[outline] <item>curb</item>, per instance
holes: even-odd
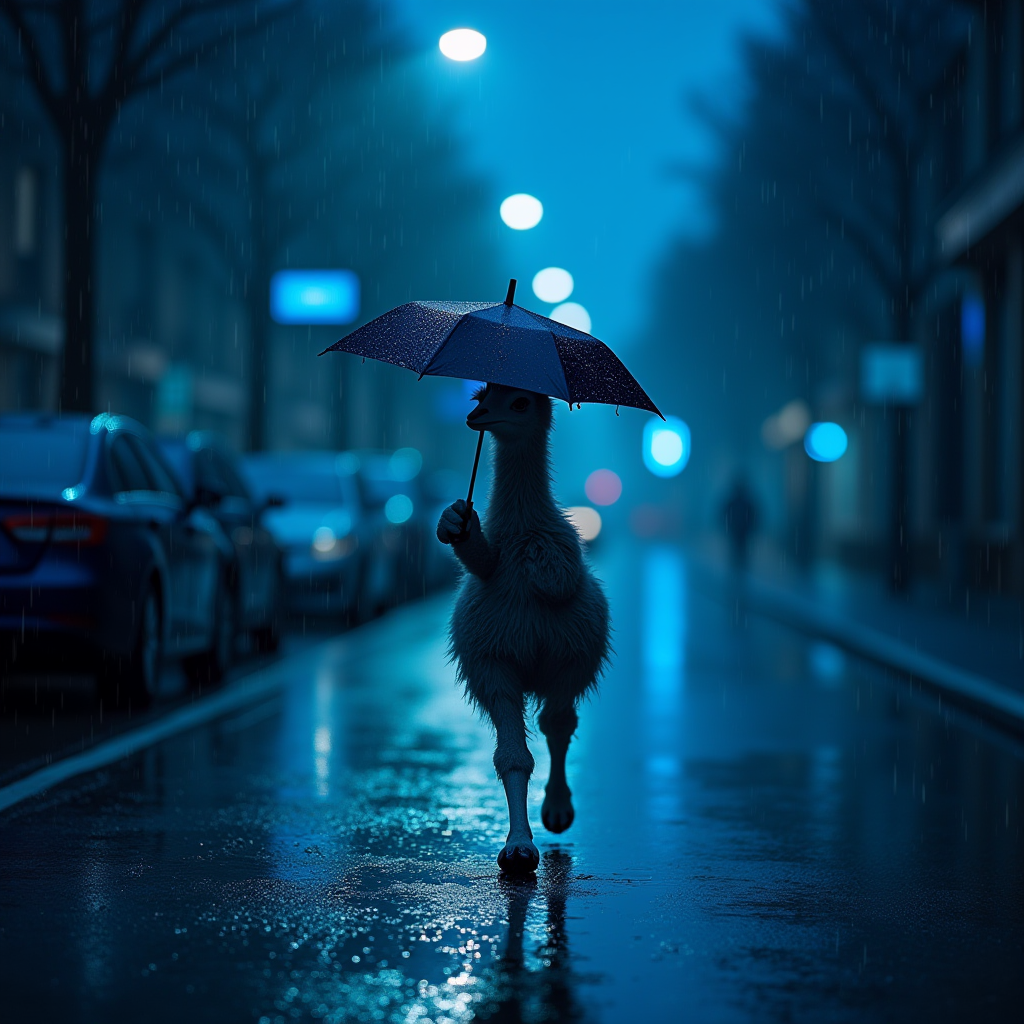
[[[180,733],[237,711],[252,704],[276,695],[286,685],[285,673],[270,671],[255,681],[249,681],[176,710],[146,725],[101,742],[78,754],[68,756],[0,788],[0,813],[30,797],[37,795],[76,776],[116,763],[147,747]]]
[[[1024,735],[1024,693],[1015,692],[1006,686],[932,656],[876,630],[822,610],[812,602],[787,592],[748,578],[741,583],[736,595],[741,605],[754,612],[781,622],[803,632],[823,638],[870,662],[895,670],[928,687],[952,702],[1019,734]]]

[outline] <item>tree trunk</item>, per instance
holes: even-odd
[[[909,508],[909,432],[911,409],[903,404],[893,407],[891,446],[891,464],[889,533],[887,556],[887,586],[892,593],[905,593],[910,587],[912,566],[911,562]],[[912,229],[913,195],[910,173],[915,161],[908,159],[907,165],[899,171],[897,184],[898,236],[900,256],[899,293],[892,296],[895,342],[910,344],[913,267],[913,238]]]
[[[64,340],[60,386],[60,410],[65,411],[95,412],[95,354],[94,281],[97,249],[95,227],[96,172],[98,164],[98,149],[75,134],[73,138],[64,140],[63,180],[65,233],[63,298]]]
[[[887,586],[893,594],[905,593],[910,588],[912,567],[911,562],[909,508],[909,459],[910,455],[909,432],[911,408],[904,405],[895,405],[892,410],[891,443],[890,513],[887,558]],[[908,343],[909,315],[896,315],[897,342]]]
[[[254,257],[249,284],[250,292],[247,303],[250,325],[250,358],[248,424],[248,448],[252,451],[260,451],[265,447],[266,437],[268,330],[269,275],[261,246],[258,242],[254,247]]]
[[[903,593],[909,589],[911,568],[908,510],[908,479],[909,445],[908,433],[910,409],[900,406],[893,409],[892,462],[891,487],[892,491],[890,529],[888,557],[888,588],[894,593]]]

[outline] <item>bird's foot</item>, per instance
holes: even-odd
[[[548,783],[541,811],[543,825],[549,831],[557,834],[566,831],[572,824],[574,820],[574,810],[571,798],[571,793],[567,785],[563,782],[559,784]]]
[[[497,860],[498,865],[502,872],[512,875],[523,875],[535,872],[538,866],[540,857],[538,849],[529,836],[514,838],[510,835],[505,845],[499,853]]]

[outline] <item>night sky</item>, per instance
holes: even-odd
[[[676,233],[708,231],[711,225],[697,197],[673,171],[674,165],[714,160],[713,142],[684,102],[688,94],[703,93],[728,112],[742,102],[744,86],[737,59],[736,37],[743,31],[771,32],[774,8],[756,0],[721,0],[714,4],[660,0],[620,6],[615,14],[580,0],[529,0],[513,5],[395,0],[395,11],[426,68],[436,70],[438,115],[459,117],[472,163],[495,188],[495,229],[501,239],[506,274],[522,279],[519,301],[545,313],[551,310],[528,290],[534,272],[553,264],[571,271],[577,284],[572,299],[583,304],[592,315],[593,333],[619,351],[627,350],[644,323],[650,276],[664,247]],[[519,233],[505,227],[498,218],[497,202],[515,191],[533,193],[544,203],[545,216],[537,228]],[[441,33],[456,27],[474,27],[489,41],[483,58],[464,64],[448,61],[437,48]],[[493,295],[464,297],[502,299],[504,286],[498,281]]]

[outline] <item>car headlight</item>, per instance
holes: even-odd
[[[311,548],[311,553],[314,558],[321,561],[331,561],[338,560],[347,556],[356,548],[356,538],[350,534],[338,537],[330,526],[321,526],[314,533]]]

